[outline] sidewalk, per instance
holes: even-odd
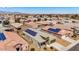
[[[52,46],[60,51],[62,51],[66,48],[60,44],[56,42],[51,44],[50,43],[49,47]]]

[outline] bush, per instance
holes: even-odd
[[[42,49],[47,50],[47,48],[45,47]]]
[[[35,51],[35,48],[31,48],[30,51]]]
[[[50,47],[50,49],[53,49],[53,47]]]

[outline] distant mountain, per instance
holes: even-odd
[[[24,14],[20,12],[12,12],[4,11],[0,11],[0,14]]]
[[[4,11],[0,11],[0,14],[26,14],[30,15],[28,14],[35,15],[32,13],[26,13],[20,12],[16,12]],[[76,15],[74,14],[49,14],[52,15]],[[43,13],[39,13],[37,14],[41,14]],[[78,15],[79,15],[79,14],[78,13]]]

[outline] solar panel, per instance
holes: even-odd
[[[33,36],[36,36],[37,32],[35,32],[29,29],[28,29],[24,32],[26,32]]]
[[[51,32],[59,32],[61,29],[58,28],[54,29],[53,28],[49,28],[48,31]]]
[[[0,40],[5,40],[6,38],[4,34],[2,33],[0,33]]]

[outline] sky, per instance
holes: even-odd
[[[19,12],[23,13],[36,14],[79,14],[79,7],[0,7],[0,11],[13,12]]]

